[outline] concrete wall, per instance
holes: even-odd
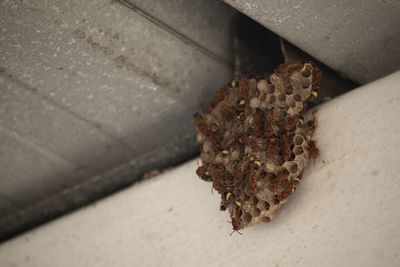
[[[352,91],[318,107],[315,114],[319,125],[314,135],[321,154],[314,164],[308,166],[296,191],[279,211],[272,222],[247,228],[242,231],[243,235],[234,234],[229,236],[232,231],[228,213],[219,211],[220,195],[211,193],[211,185],[196,177],[197,159],[160,175],[141,182],[121,192],[17,237],[0,245],[0,266],[219,266],[400,266],[400,210],[398,206],[400,187],[398,156],[400,148],[400,125],[398,121],[400,114],[400,71],[387,77]]]

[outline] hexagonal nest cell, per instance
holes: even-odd
[[[233,81],[217,91],[206,115],[202,116],[198,113],[194,116],[197,132],[197,139],[201,144],[201,153],[202,165],[196,171],[199,177],[204,180],[212,183],[213,188],[221,194],[220,210],[229,210],[234,231],[259,222],[268,222],[273,218],[275,213],[295,190],[296,186],[301,180],[303,170],[310,160],[318,156],[318,151],[312,138],[314,130],[314,121],[312,117],[306,119],[302,116],[306,110],[308,101],[318,96],[321,73],[315,64],[308,62],[303,64],[295,62],[279,66],[273,73],[257,78],[242,78],[239,82]]]

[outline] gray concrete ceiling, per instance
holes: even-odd
[[[282,37],[343,75],[360,84],[370,82],[400,69],[400,1],[394,0],[370,1],[354,1],[340,0],[336,1],[322,0],[244,0],[223,0],[228,4],[247,15]]]
[[[198,154],[198,147],[194,135],[193,114],[205,108],[215,89],[232,78],[233,62],[230,23],[235,10],[222,2],[204,1],[202,5],[194,6],[188,2],[174,1],[145,4],[140,1],[130,3],[104,0],[86,1],[0,1],[0,224],[2,229],[42,215],[29,214],[33,206],[54,203],[56,211],[65,212],[66,207],[84,203],[134,181],[150,170],[164,168]],[[79,189],[80,193],[74,195],[69,201],[65,199],[69,192]],[[163,16],[163,9],[169,10],[178,16]],[[43,216],[51,212],[42,207]]]

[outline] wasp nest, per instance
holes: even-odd
[[[197,173],[203,180],[211,182],[214,189],[221,194],[220,210],[229,210],[233,227],[236,231],[245,227],[262,221],[267,223],[273,218],[276,211],[288,198],[294,191],[297,185],[301,180],[303,170],[310,160],[317,157],[318,151],[312,138],[314,130],[314,120],[310,118],[305,120],[302,114],[306,111],[308,101],[318,96],[320,76],[320,70],[312,63],[292,63],[282,65],[273,72],[260,79],[250,78],[242,78],[238,83],[234,81],[217,91],[214,99],[209,107],[209,113],[203,117],[196,113],[195,118],[198,141],[202,144],[201,149],[202,166],[197,169]]]

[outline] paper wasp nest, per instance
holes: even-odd
[[[273,218],[276,211],[288,198],[294,191],[296,186],[301,180],[303,170],[310,160],[317,157],[318,151],[312,138],[314,127],[314,119],[305,120],[303,114],[307,107],[307,101],[318,96],[320,76],[320,70],[312,63],[292,63],[279,66],[273,73],[259,79],[251,78],[242,78],[238,83],[234,81],[224,86],[216,92],[215,97],[209,107],[209,113],[203,116],[196,114],[194,119],[196,124],[198,141],[202,144],[201,149],[202,166],[197,169],[197,173],[203,180],[211,182],[214,189],[221,194],[220,210],[229,209],[234,231],[262,221],[267,223]]]

